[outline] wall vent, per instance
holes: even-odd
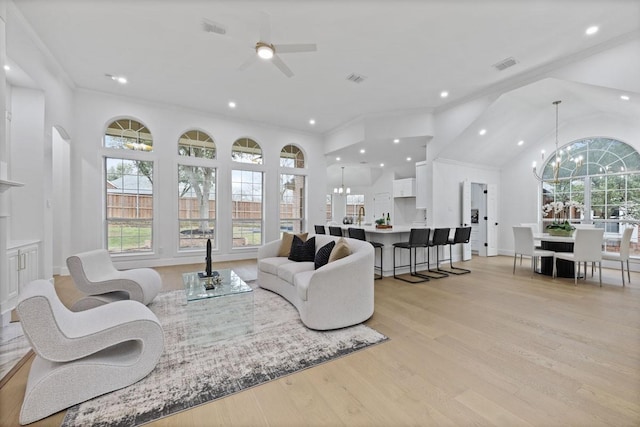
[[[498,71],[502,71],[516,64],[517,64],[518,61],[512,57],[509,57],[493,65],[493,67],[497,69]]]
[[[362,83],[366,78],[367,77],[357,74],[353,73],[346,77],[346,79],[349,81],[356,83]]]
[[[226,34],[226,29],[223,25],[210,20],[204,19],[203,18],[202,27],[205,32],[210,32],[222,35]]]

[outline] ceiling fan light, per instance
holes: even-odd
[[[273,58],[274,52],[273,48],[269,45],[262,43],[258,43],[256,50],[259,57],[263,59],[269,59]]]

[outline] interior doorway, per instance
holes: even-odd
[[[486,238],[487,234],[487,191],[487,185],[479,183],[471,183],[470,194],[471,192],[471,225],[472,229],[471,238],[471,245],[472,253],[481,256],[487,256]]]

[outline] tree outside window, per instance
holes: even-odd
[[[215,248],[217,244],[215,229],[216,219],[216,168],[204,166],[190,163],[203,162],[196,160],[187,160],[187,158],[208,159],[216,159],[216,147],[214,142],[208,134],[197,130],[191,130],[183,134],[178,141],[178,155],[186,162],[178,164],[178,195],[179,249],[200,249],[205,247],[208,239],[212,239],[212,244]]]
[[[233,247],[257,246],[262,244],[263,228],[263,172],[246,170],[232,170],[232,227]]]
[[[287,174],[280,174],[280,233],[287,232],[299,233],[304,230],[305,208],[305,176],[301,175]]]

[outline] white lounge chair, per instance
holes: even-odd
[[[50,281],[40,279],[28,283],[21,292],[16,310],[26,337],[30,343],[36,356],[31,366],[19,419],[21,424],[28,424],[79,403],[132,384],[147,376],[155,367],[164,349],[164,337],[162,328],[156,316],[144,305],[136,301],[119,301],[80,312],[72,312],[61,303]]]
[[[162,281],[160,275],[154,270],[150,268],[142,268],[126,270],[117,270],[114,266],[108,251],[103,249],[99,249],[70,256],[66,261],[70,273],[77,288],[89,296],[80,300],[72,307],[72,311],[80,311],[99,306],[114,301],[130,299],[148,305],[155,297],[162,288]]]

